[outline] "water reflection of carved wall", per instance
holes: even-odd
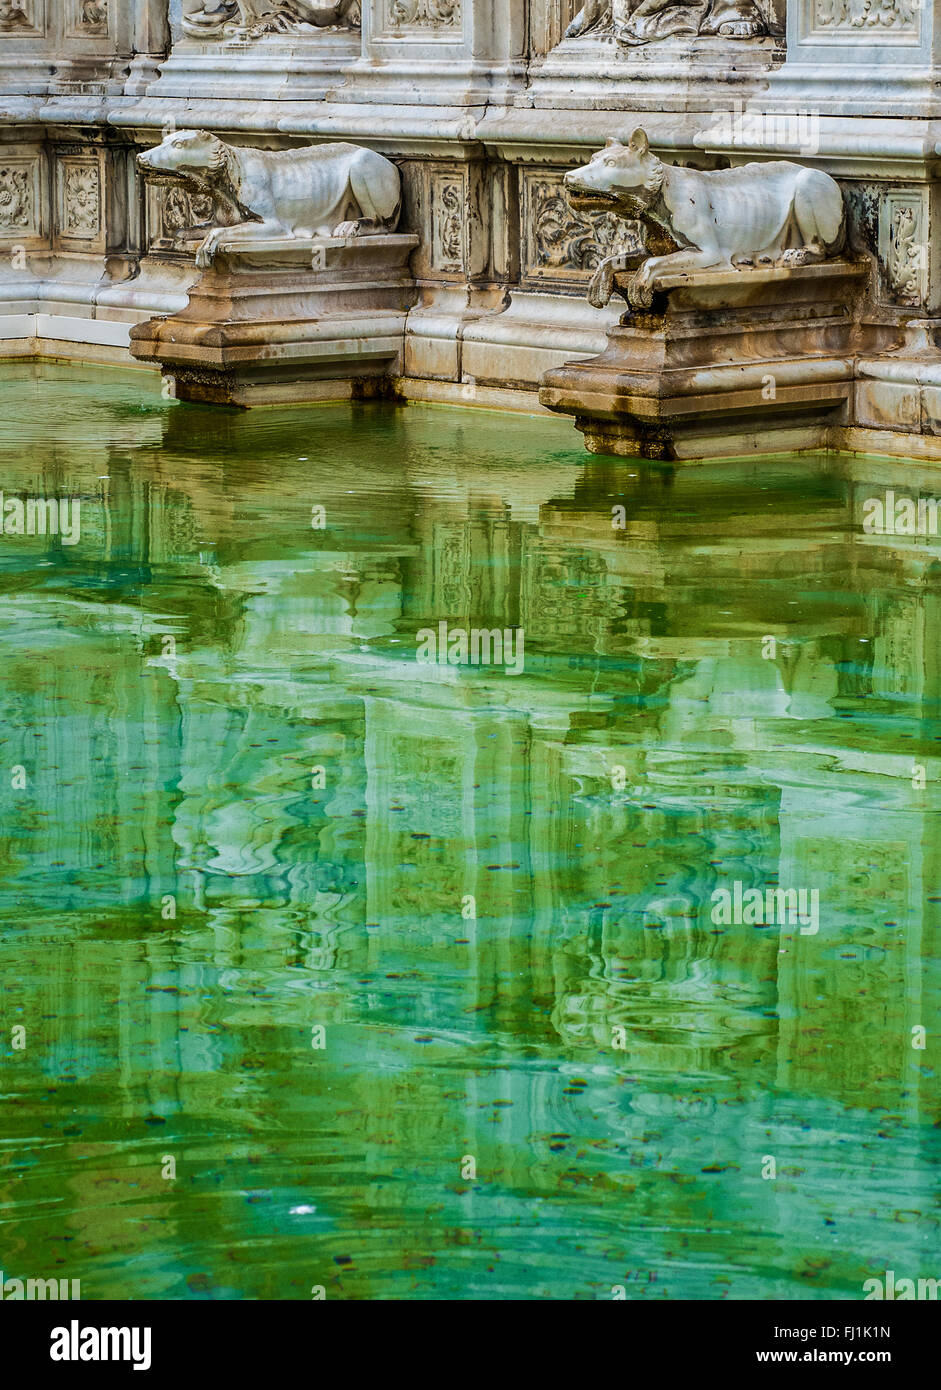
[[[309,1249],[307,1192],[281,1205],[316,1170],[321,1223],[369,1213],[369,1257],[343,1264],[341,1296],[390,1296],[392,1267],[419,1289],[418,1261],[453,1259],[457,1297],[481,1248],[480,1288],[513,1278],[485,1250],[496,1222],[528,1259],[559,1198],[555,1269],[597,1253],[602,1284],[630,1216],[668,1291],[742,1295],[742,1268],[779,1269],[788,1297],[823,1292],[821,1236],[834,1189],[853,1192],[825,1258],[854,1278],[876,1236],[916,1247],[928,1198],[911,1153],[931,1133],[899,1130],[899,1115],[934,1118],[930,1071],[905,1034],[932,1001],[931,946],[941,928],[937,731],[941,681],[939,547],[926,539],[863,534],[859,504],[884,487],[939,489],[911,463],[802,458],[788,478],[753,466],[676,476],[578,455],[570,428],[481,412],[321,411],[258,420],[170,405],[140,372],[116,402],[100,375],[86,374],[60,414],[47,408],[52,381],[26,367],[14,387],[16,439],[0,474],[7,490],[82,491],[84,544],[65,556],[39,537],[3,554],[3,748],[30,766],[31,798],[4,797],[2,973],[41,1043],[15,1061],[17,1097],[0,1179],[8,1235],[98,1261],[98,1297],[133,1263],[137,1296],[301,1296],[271,1272]],[[0,0],[0,317],[17,350],[124,354],[129,326],[186,302],[186,232],[219,214],[207,198],[135,183],[134,154],[192,116],[233,143],[279,150],[329,138],[370,144],[401,167],[421,301],[410,324],[403,392],[534,408],[533,390],[547,365],[600,351],[616,314],[585,303],[594,265],[634,236],[626,223],[567,210],[558,184],[612,132],[643,122],[672,163],[708,168],[773,153],[708,143],[728,89],[774,107],[784,55],[760,37],[706,32],[707,14],[749,14],[749,4],[626,7],[621,45],[599,25],[562,44],[572,0],[368,0],[363,12],[281,0],[186,4],[190,32],[168,44],[165,0]],[[816,159],[850,194],[854,242],[873,263],[874,298],[860,331],[886,352],[874,414],[907,421],[900,449],[941,437],[941,378],[929,320],[941,304],[940,264],[928,245],[941,205],[924,128],[937,113],[935,8],[885,0],[792,2],[788,100],[823,115]],[[416,628],[437,620],[526,629],[527,671],[515,681],[480,669],[426,680],[410,658]],[[708,918],[712,888],[731,879],[816,884],[824,923],[813,942],[766,930],[717,932]],[[485,1182],[456,1194],[440,1173],[470,1133]],[[156,1175],[165,1120],[193,1162],[175,1194]],[[80,1112],[46,1145],[51,1077]],[[31,387],[41,394],[54,434],[27,454]],[[311,1017],[332,1029],[329,1051],[309,1066]],[[767,1150],[786,1157],[779,1186],[756,1178]],[[906,357],[891,346],[914,315],[921,346]],[[913,792],[912,756],[929,765],[927,791]],[[310,530],[311,500],[327,507],[329,532]],[[178,921],[159,920],[161,894],[178,897]],[[460,918],[463,895],[476,898],[477,921]],[[535,1259],[526,1294],[544,1297]],[[891,1146],[891,1174],[870,1159]],[[415,1213],[428,1254],[415,1256]]]
[[[261,1015],[289,1033],[308,1032],[313,983],[321,1022],[357,1019],[350,978],[397,975],[406,928],[413,971],[448,964],[456,1007],[532,1050],[562,1047],[574,1067],[600,1055],[610,1067],[612,1028],[627,1031],[619,1060],[647,1081],[604,1093],[604,1132],[630,1138],[671,1104],[651,1077],[719,1077],[732,1098],[755,1084],[874,1106],[887,1074],[905,1075],[905,1031],[872,1020],[899,1019],[917,947],[914,925],[936,921],[936,792],[914,801],[908,776],[915,742],[887,757],[878,729],[880,709],[904,709],[926,737],[941,688],[935,548],[860,534],[858,498],[913,476],[870,460],[860,481],[800,470],[753,492],[749,470],[716,476],[638,477],[636,466],[572,463],[555,429],[485,416],[475,421],[473,463],[458,475],[440,412],[380,413],[353,494],[333,458],[361,437],[323,413],[317,457],[297,461],[296,416],[270,417],[264,435],[278,469],[259,468],[257,435],[243,419],[162,408],[115,412],[113,446],[70,445],[68,483],[89,494],[81,560],[101,580],[82,606],[62,602],[55,584],[4,597],[10,703],[1,712],[11,754],[42,753],[43,821],[12,803],[4,832],[3,885],[25,919],[48,924],[50,950],[62,950],[62,920],[50,920],[48,881],[59,884],[74,921],[109,925],[111,954],[65,952],[74,965],[29,1007],[81,1018],[90,979],[110,981],[118,958],[131,1021],[143,1029],[152,1103],[227,1107],[229,1073],[243,1080]],[[481,673],[422,687],[404,649],[428,615],[525,625],[538,664],[512,685]],[[826,917],[820,940],[795,946],[776,931],[714,932],[709,897],[722,875],[817,884]],[[172,954],[204,954],[228,992],[226,1029],[206,1032],[193,997],[160,994]],[[113,1021],[61,1055],[83,1077],[121,1040]],[[143,956],[135,932],[162,892],[179,895],[177,929],[152,932]],[[19,451],[2,472],[11,495],[36,475]],[[397,1134],[388,1094],[370,1095],[366,1112]],[[538,1129],[555,1132],[549,1095],[533,1096]],[[331,532],[312,534],[310,497],[326,505]],[[666,1135],[637,1164],[671,1163]],[[478,927],[458,917],[462,894],[477,897]],[[779,660],[761,657],[762,633],[781,636]],[[796,593],[814,593],[812,620],[789,604]],[[382,516],[363,513],[372,470]],[[310,790],[313,763],[329,767],[327,790]],[[612,498],[626,505],[627,529],[611,528]],[[44,490],[61,485],[61,459],[50,460]],[[843,1047],[821,1048],[818,1029],[838,1031]],[[279,971],[299,987],[269,999]],[[116,903],[109,874],[119,863],[125,898]],[[172,659],[160,654],[168,626],[178,643]],[[736,1126],[733,1162],[750,1149]],[[541,1154],[534,1183],[554,1180]],[[859,1010],[861,987],[876,1013]]]

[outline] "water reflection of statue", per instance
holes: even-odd
[[[619,43],[635,46],[671,37],[697,37],[716,36],[734,39],[745,39],[767,35],[771,27],[757,0],[588,0],[567,30],[566,37],[578,37],[591,33],[613,33]]]
[[[292,32],[305,25],[320,28],[333,27],[354,27],[360,21],[360,0],[183,0],[182,25],[185,33],[193,37],[209,37],[224,35],[256,37],[266,32]]]

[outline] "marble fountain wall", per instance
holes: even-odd
[[[401,230],[419,238],[410,263],[415,292],[402,324],[393,387],[404,398],[539,411],[539,387],[547,371],[600,354],[626,306],[591,307],[585,291],[600,260],[629,242],[636,230],[611,214],[575,213],[564,194],[562,176],[605,142],[643,123],[653,147],[669,162],[710,170],[767,158],[790,158],[832,174],[843,188],[849,219],[849,256],[867,267],[866,288],[854,310],[848,397],[826,428],[788,442],[941,459],[941,359],[933,335],[941,316],[938,161],[941,0],[706,0],[680,5],[654,0],[580,4],[570,0],[227,0],[0,0],[0,354],[130,363],[130,330],[147,319],[182,311],[197,277],[192,229],[210,214],[199,198],[180,186],[144,182],[135,158],[175,128],[209,129],[231,144],[286,149],[331,139],[366,145],[397,162],[404,184]]]

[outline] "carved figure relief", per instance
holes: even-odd
[[[216,211],[213,198],[208,194],[188,193],[182,186],[170,185],[166,190],[161,210],[161,220],[164,233],[173,240],[179,238],[185,233],[198,228],[207,228],[213,225],[213,221]]]
[[[32,8],[30,0],[0,0],[0,31],[9,30],[32,30],[35,26],[31,12]]]
[[[188,189],[213,199],[234,214],[232,225],[214,227],[197,251],[196,265],[203,269],[210,266],[222,239],[246,241],[272,238],[354,237],[395,231],[401,210],[401,178],[397,166],[372,150],[345,143],[317,145],[278,152],[229,145],[209,132],[184,130],[169,134],[161,145],[137,157],[144,174],[180,180]]]
[[[629,47],[641,45],[673,37],[688,38],[715,36],[740,40],[766,36],[773,31],[772,22],[761,0],[588,0],[567,30],[566,37],[578,37],[592,33],[613,35],[619,43]]]
[[[79,17],[79,26],[82,33],[97,36],[105,36],[108,32],[108,7],[107,0],[81,0]]]
[[[148,245],[152,251],[183,251],[185,243],[197,237],[201,242],[212,228],[224,225],[231,214],[225,204],[217,204],[211,193],[200,193],[180,180],[166,183],[152,183],[147,189],[147,211]],[[238,214],[231,219],[238,222]]]
[[[846,220],[842,189],[825,172],[786,161],[752,163],[731,169],[707,172],[665,164],[651,151],[645,131],[637,129],[627,145],[612,139],[587,165],[567,173],[564,183],[574,209],[614,212],[619,218],[637,218],[645,228],[650,253],[604,259],[588,291],[591,304],[604,308],[614,292],[617,273],[638,267],[625,292],[632,307],[650,307],[659,277],[676,272],[767,265],[797,266],[824,260],[841,252],[846,241]]]
[[[354,29],[361,25],[361,0],[183,0],[182,28],[187,35],[198,38],[232,37],[239,38],[256,38],[268,33],[299,33],[311,29],[341,28]]]
[[[461,0],[389,0],[389,22],[392,28],[413,27],[427,27],[458,26],[461,21]]]

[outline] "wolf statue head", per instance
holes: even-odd
[[[626,145],[612,137],[587,165],[571,171],[564,177],[564,186],[572,207],[579,211],[604,211],[616,213],[625,218],[639,217],[656,201],[662,187],[664,175],[662,161],[651,151],[647,134],[640,127],[634,131]]]
[[[219,172],[226,164],[226,146],[218,137],[206,131],[180,130],[169,133],[160,145],[139,155],[138,164],[144,173],[184,177],[208,176]]]

